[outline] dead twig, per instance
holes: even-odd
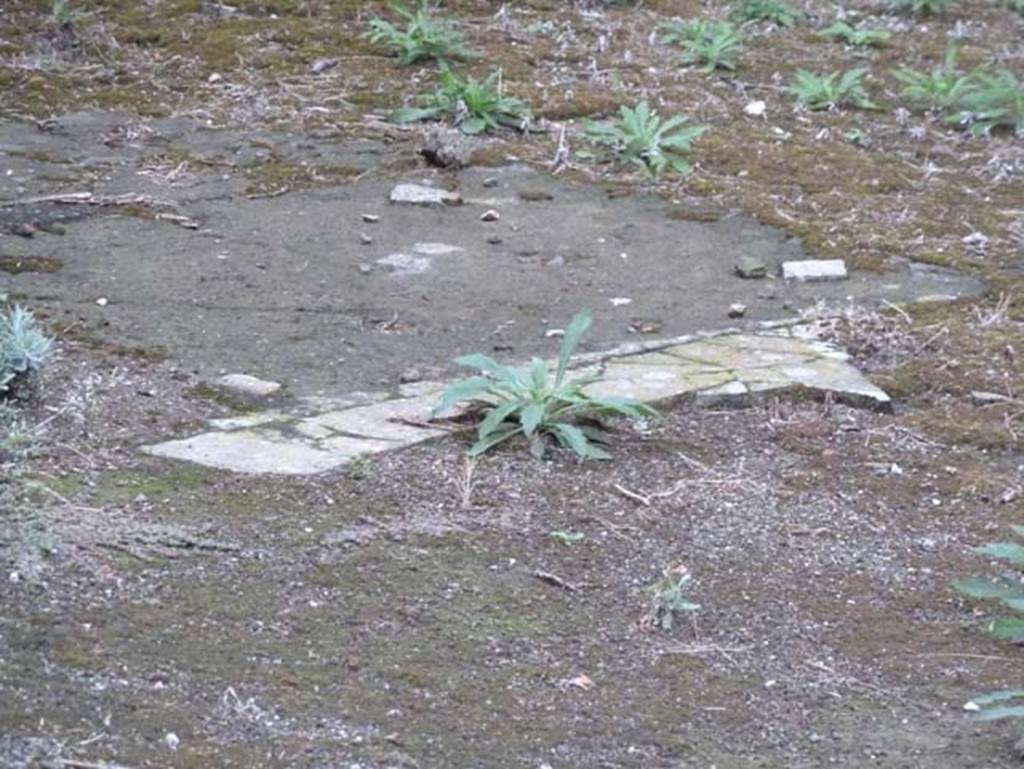
[[[578,586],[568,582],[555,574],[540,570],[532,572],[534,577],[544,582],[571,592],[576,592],[579,588]]]
[[[91,762],[74,759],[58,758],[56,760],[61,766],[73,769],[132,769],[124,765],[104,762]]]
[[[614,484],[613,488],[622,495],[647,507],[649,507],[651,503],[650,498],[639,493],[633,491],[618,484]]]
[[[597,522],[604,526],[614,535],[628,542],[634,542],[637,540],[622,532],[626,529],[640,531],[637,528],[629,525],[618,525],[613,523],[602,517],[595,515],[590,515],[588,518]]]

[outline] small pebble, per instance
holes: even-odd
[[[369,264],[363,263],[359,265],[359,271],[363,274],[368,274],[372,272],[374,268]]]
[[[495,209],[491,209],[484,212],[480,217],[482,221],[487,222],[492,222],[500,220],[500,215]]]
[[[497,245],[503,243],[503,238],[498,235],[492,235],[487,238],[487,243],[493,245]]]
[[[372,237],[365,233],[360,233],[360,240],[361,244],[365,245],[369,245],[373,243]]]
[[[379,216],[373,214],[366,213],[362,214],[362,221],[369,223],[375,223],[379,222],[380,218]]]
[[[494,188],[498,186],[499,182],[498,178],[492,177],[488,177],[483,182],[483,186],[486,188]]]
[[[735,303],[729,306],[728,315],[731,318],[738,318],[743,317],[746,313],[747,309],[746,305],[739,303]]]
[[[108,303],[108,299],[105,297],[101,297],[96,300],[96,304],[101,307],[105,307]]]
[[[215,84],[223,81],[223,76],[220,74],[215,72],[210,75],[207,79],[209,84]]]

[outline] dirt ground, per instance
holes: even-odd
[[[894,30],[894,42],[864,54],[816,35],[838,12],[830,3],[802,4],[812,23],[790,30],[752,27],[735,73],[711,76],[681,66],[649,36],[666,17],[725,14],[723,3],[649,2],[638,5],[454,2],[446,6],[485,55],[470,71],[501,63],[507,90],[530,101],[546,130],[489,139],[465,172],[436,172],[417,155],[423,131],[386,125],[381,115],[430,83],[434,67],[405,68],[359,36],[383,3],[240,1],[234,13],[200,1],[86,2],[70,30],[49,22],[49,4],[13,1],[0,8],[0,192],[5,203],[87,190],[107,204],[0,204],[0,288],[29,303],[60,337],[61,355],[23,416],[38,429],[37,450],[24,469],[21,503],[0,514],[0,766],[245,767],[929,767],[1016,767],[1019,724],[973,722],[962,707],[973,695],[1024,681],[1020,650],[985,636],[989,612],[950,591],[951,580],[992,570],[970,547],[1000,538],[1023,511],[1021,290],[1024,145],[1004,133],[978,139],[922,115],[900,113],[892,68],[937,66],[950,38],[960,41],[964,66],[995,62],[1022,72],[1024,19],[990,3],[968,2],[941,19],[882,14],[863,2],[844,7],[853,17]],[[221,370],[247,370],[286,381],[289,397],[393,385],[411,367],[432,375],[456,353],[488,350],[513,360],[550,347],[543,333],[589,302],[600,320],[588,344],[597,350],[640,333],[678,333],[723,325],[729,302],[747,302],[751,320],[792,316],[820,299],[829,300],[825,328],[897,403],[891,416],[791,399],[723,412],[669,407],[663,419],[618,430],[613,463],[579,463],[562,451],[539,463],[513,445],[468,466],[461,435],[307,478],[249,478],[141,456],[137,446],[183,435],[251,406],[214,395],[205,383]],[[642,98],[710,126],[694,147],[695,174],[649,186],[632,170],[579,157],[581,122]],[[825,70],[869,65],[869,86],[885,112],[797,113],[780,90],[799,66]],[[757,253],[773,266],[788,256],[844,257],[853,271],[850,283],[811,290],[729,275],[736,254]],[[680,563],[690,569],[698,611],[665,627],[651,621],[654,586]],[[395,181],[425,178],[462,191],[468,204],[442,213],[385,206]],[[375,261],[423,241],[462,246],[423,275],[394,275]],[[505,199],[500,244],[478,217],[490,196]],[[563,126],[574,156],[556,177],[548,172]],[[960,302],[894,305],[955,287]],[[767,101],[766,119],[742,112],[752,98]],[[340,62],[317,76],[309,66],[323,56]],[[982,403],[975,390],[1007,396]]]

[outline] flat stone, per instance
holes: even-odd
[[[421,427],[417,424],[429,420],[436,398],[429,396],[384,401],[370,405],[322,414],[310,420],[335,432],[372,440],[394,442],[405,445],[444,434],[444,430]]]
[[[728,312],[728,316],[731,318],[739,318],[745,316],[747,309],[747,305],[740,303],[735,303],[730,305]]]
[[[281,389],[281,383],[264,380],[245,374],[236,373],[223,376],[214,381],[214,385],[221,388],[231,390],[244,395],[255,397],[265,397]]]
[[[756,257],[744,256],[739,259],[735,266],[735,270],[739,277],[747,279],[758,279],[767,277],[767,267],[764,261]]]
[[[266,432],[252,430],[239,432],[210,432],[179,440],[143,447],[143,451],[151,455],[189,461],[207,466],[240,473],[296,475],[315,474],[335,468],[351,460],[352,455],[324,450],[304,442],[271,439]]]
[[[784,262],[782,266],[783,276],[785,280],[794,280],[802,282],[823,282],[844,280],[848,278],[845,262],[840,259],[835,260],[805,260]]]
[[[416,256],[404,253],[392,253],[375,261],[390,272],[401,275],[415,275],[425,273],[431,269],[432,265],[431,259],[421,256]]]
[[[972,391],[970,395],[972,402],[976,405],[989,405],[999,403],[1006,403],[1015,401],[1012,397],[999,393],[983,391]]]
[[[463,250],[461,247],[444,243],[432,242],[420,242],[413,245],[412,249],[413,253],[426,256],[438,256],[452,254]]]
[[[787,329],[759,333],[733,333],[643,347],[635,345],[620,348],[613,354],[580,356],[572,375],[578,377],[600,375],[601,379],[585,388],[590,395],[631,397],[648,403],[690,397],[700,406],[727,404],[742,405],[765,394],[788,391],[830,393],[839,401],[886,411],[892,409],[888,396],[846,361],[845,354],[801,330]],[[444,435],[446,431],[427,424],[444,383],[428,381],[403,385],[403,397],[370,402],[367,395],[345,401],[303,401],[301,416],[274,412],[211,422],[214,431],[145,448],[148,453],[245,473],[313,474],[339,467],[359,456],[401,448]],[[1002,398],[996,393],[973,393],[974,400]]]
[[[428,186],[415,184],[398,184],[391,190],[389,198],[391,203],[396,204],[419,205],[425,206],[438,205],[460,205],[464,200],[459,193]]]

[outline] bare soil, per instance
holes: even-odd
[[[754,27],[733,76],[684,70],[649,35],[665,17],[698,15],[696,4],[608,5],[453,3],[447,7],[486,55],[474,71],[500,61],[508,90],[530,100],[551,131],[491,139],[468,171],[434,176],[417,154],[421,133],[386,126],[380,114],[430,85],[433,67],[405,69],[359,37],[378,3],[242,1],[235,15],[201,2],[78,2],[88,14],[60,30],[37,3],[9,2],[0,11],[0,190],[7,201],[88,190],[111,205],[38,203],[0,208],[0,278],[61,332],[61,357],[23,416],[39,429],[38,451],[25,468],[23,505],[0,516],[0,766],[259,767],[1015,767],[1018,724],[977,724],[962,708],[972,695],[1024,681],[1020,650],[984,635],[990,613],[955,596],[950,580],[991,570],[970,547],[999,538],[1022,514],[1020,285],[1024,148],[1006,134],[980,140],[920,115],[899,114],[892,67],[937,65],[951,36],[961,41],[965,66],[995,62],[1021,73],[1024,20],[993,4],[969,2],[940,19],[882,15],[861,2],[846,10],[897,32],[891,46],[861,54],[815,35],[836,13],[831,4],[805,4],[815,24],[788,31]],[[775,401],[735,412],[671,408],[660,422],[620,428],[613,463],[579,463],[562,451],[539,463],[514,445],[467,466],[460,435],[304,480],[242,477],[144,457],[136,449],[248,406],[213,396],[203,385],[221,367],[279,376],[298,394],[393,383],[406,366],[442,368],[452,353],[484,349],[494,327],[513,328],[490,345],[513,359],[547,347],[542,333],[588,301],[607,319],[591,340],[597,348],[659,323],[668,333],[721,322],[720,303],[747,300],[754,318],[780,317],[819,298],[831,300],[831,333],[897,402],[892,416],[822,403]],[[710,126],[695,150],[696,174],[647,186],[632,170],[577,157],[554,178],[545,172],[563,128],[577,151],[581,116],[601,117],[643,96]],[[428,211],[394,213],[401,225],[362,247],[355,214],[397,180],[427,177],[467,194],[518,197],[497,255],[472,203],[444,222]],[[855,279],[837,291],[758,298],[763,287],[728,275],[736,250],[761,249],[770,262],[788,254],[846,257]],[[870,88],[889,111],[797,114],[779,90],[797,67],[828,69],[871,66]],[[454,242],[476,256],[411,279],[358,266],[419,241]],[[317,227],[295,226],[276,240],[320,256],[332,240],[344,256],[327,273],[292,258],[256,261],[269,232],[300,211],[316,211]],[[956,303],[877,307],[914,273],[987,293]],[[651,623],[654,585],[682,563],[692,572],[696,614]],[[583,230],[558,228],[568,209],[596,240],[632,223],[628,243],[573,262]],[[767,120],[743,115],[752,98],[768,101]],[[677,254],[685,244],[703,268],[681,271]],[[326,55],[340,64],[315,77],[308,66]],[[980,405],[973,390],[1003,393],[1008,400]],[[846,138],[855,127],[871,140],[865,148]],[[922,271],[913,260],[966,274]]]

